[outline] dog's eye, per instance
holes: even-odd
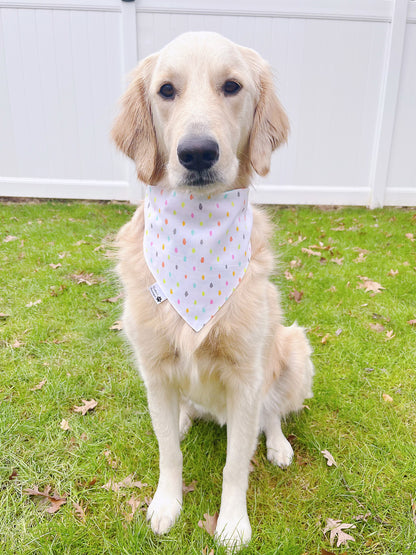
[[[163,85],[162,85],[159,91],[159,95],[163,98],[168,99],[172,99],[175,95],[175,89],[171,83],[167,83]]]
[[[235,81],[229,80],[224,83],[222,89],[225,95],[233,95],[237,94],[240,90],[242,88],[240,84]]]

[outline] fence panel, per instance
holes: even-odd
[[[131,2],[116,0],[0,0],[0,96],[2,119],[0,130],[0,196],[18,196],[139,200],[143,189],[136,179],[132,165],[116,152],[109,139],[109,131],[119,96],[126,83],[125,75],[139,59],[159,49],[181,32],[189,30],[211,30],[219,32],[239,43],[256,49],[271,63],[276,75],[276,88],[292,122],[289,144],[275,153],[271,173],[264,179],[255,179],[253,200],[267,203],[354,204],[375,206],[401,204],[416,205],[416,157],[412,154],[416,143],[416,65],[416,1],[407,0],[278,0],[239,1],[227,0],[138,0]]]

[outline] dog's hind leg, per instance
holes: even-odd
[[[275,376],[264,399],[260,422],[260,429],[266,433],[267,459],[283,468],[289,465],[293,456],[292,447],[283,434],[281,428],[281,420],[291,412],[299,411],[302,407],[305,399],[312,397],[312,379],[314,371],[310,356],[312,351],[303,329],[295,324],[287,328],[278,324],[271,352],[269,364],[274,368],[273,372]]]

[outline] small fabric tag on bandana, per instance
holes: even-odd
[[[248,201],[249,189],[238,189],[214,195],[199,195],[189,192],[173,191],[157,186],[147,186],[144,209],[145,215],[145,231],[143,243],[145,260],[156,282],[149,290],[158,304],[166,298],[170,304],[195,331],[199,331],[209,321],[228,299],[244,277],[249,264],[251,253],[252,209]]]
[[[165,295],[162,290],[156,282],[151,287],[150,285],[149,290],[153,298],[157,304],[159,304],[166,300],[167,297]]]

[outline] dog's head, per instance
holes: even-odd
[[[149,185],[163,181],[164,186],[172,188],[228,189],[248,186],[252,168],[261,176],[268,174],[272,151],[286,141],[289,127],[287,117],[273,90],[273,81],[270,67],[255,51],[237,45],[217,33],[184,33],[157,53],[143,60],[133,72],[131,83],[121,102],[121,109],[113,127],[112,135],[118,147],[136,162],[138,178]]]

